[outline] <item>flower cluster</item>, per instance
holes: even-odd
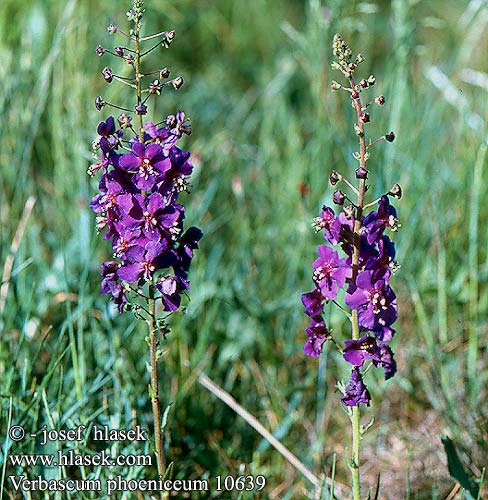
[[[352,365],[351,378],[341,401],[348,406],[357,406],[361,403],[369,405],[370,395],[364,383],[360,370],[368,359],[376,367],[383,367],[385,379],[391,378],[396,372],[396,364],[389,344],[395,332],[392,326],[397,318],[397,308],[396,297],[390,285],[391,274],[399,267],[395,261],[395,246],[386,232],[395,231],[399,227],[396,210],[390,203],[390,198],[399,198],[401,194],[400,186],[396,185],[378,200],[368,205],[363,204],[368,172],[365,165],[369,157],[364,140],[364,124],[370,121],[370,116],[364,110],[370,105],[362,106],[360,98],[361,91],[375,84],[374,76],[356,83],[353,76],[356,68],[364,59],[360,54],[352,62],[352,52],[342,39],[336,35],[334,42],[334,54],[339,57],[339,62],[332,63],[349,79],[350,87],[346,89],[336,82],[332,84],[333,90],[343,89],[350,92],[353,105],[357,111],[356,134],[360,137],[361,151],[353,155],[361,163],[355,174],[360,186],[356,189],[351,183],[336,171],[331,172],[330,181],[333,186],[342,181],[357,195],[358,201],[344,206],[349,197],[339,189],[335,191],[332,201],[343,208],[337,215],[331,207],[324,206],[320,215],[313,220],[316,231],[322,231],[326,242],[318,247],[318,257],[313,264],[313,289],[301,296],[306,315],[310,317],[310,325],[306,328],[307,340],[303,348],[307,355],[317,357],[321,354],[325,340],[332,338],[323,318],[326,303],[337,303],[339,289],[344,289],[344,303],[351,311],[351,322],[356,322],[356,335],[344,343],[343,358]],[[382,139],[391,142],[395,135],[391,132],[373,142],[370,146]],[[384,97],[380,96],[369,103],[384,104]]]
[[[165,311],[174,312],[180,307],[181,295],[189,288],[188,273],[193,254],[202,235],[199,229],[192,227],[184,231],[183,224],[185,213],[184,207],[178,203],[179,194],[187,189],[189,177],[193,169],[189,152],[179,148],[176,143],[185,134],[189,135],[191,130],[183,112],[170,115],[160,123],[142,122],[142,117],[147,111],[146,103],[150,95],[158,95],[167,83],[178,89],[183,81],[180,77],[165,83],[155,80],[144,89],[140,58],[153,49],[141,54],[139,28],[143,10],[141,2],[135,2],[135,8],[127,14],[135,24],[135,29],[126,34],[113,24],[107,28],[110,33],[120,33],[132,42],[136,42],[136,50],[119,45],[112,51],[97,45],[96,53],[100,56],[106,53],[124,59],[134,70],[134,79],[120,78],[107,66],[101,73],[108,84],[116,78],[136,90],[136,103],[132,109],[107,103],[101,96],[94,103],[99,110],[108,105],[125,111],[115,120],[112,115],[98,125],[98,135],[93,143],[96,161],[89,169],[90,176],[101,170],[102,174],[99,184],[99,193],[90,201],[90,207],[97,215],[97,229],[104,232],[104,238],[112,242],[113,258],[101,265],[101,293],[109,294],[121,313],[128,302],[128,292],[132,290],[143,297],[142,286],[148,282],[150,297],[160,298]],[[147,38],[163,37],[153,48],[160,46],[167,47],[174,37],[174,32],[163,32]],[[161,79],[169,78],[169,71],[165,68],[157,71]],[[136,115],[138,124],[134,123],[132,114]]]

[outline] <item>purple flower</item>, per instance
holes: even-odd
[[[368,335],[366,335],[357,340],[345,340],[345,348],[343,352],[343,356],[345,360],[354,366],[358,367],[362,367],[364,363],[367,359],[380,360],[380,352],[376,340]]]
[[[367,234],[367,239],[369,244],[376,242],[381,236],[383,232],[387,227],[394,231],[399,227],[398,225],[397,214],[395,209],[389,202],[388,196],[382,196],[379,202],[379,206],[378,211],[372,211],[365,217],[362,224]]]
[[[201,230],[195,227],[190,227],[181,237],[179,240],[179,245],[175,252],[176,261],[173,265],[177,273],[183,272],[184,273],[188,272],[193,255],[193,250],[198,249],[198,242],[201,238],[203,234]]]
[[[117,262],[113,261],[106,261],[101,265],[100,274],[102,277],[101,289],[100,294],[110,294],[112,299],[117,306],[120,313],[122,313],[124,306],[127,302],[127,300],[124,287],[117,278],[117,271],[121,265]]]
[[[383,328],[391,326],[397,318],[397,313],[396,296],[391,288],[384,279],[374,280],[374,271],[363,271],[358,274],[355,285],[351,285],[346,294],[345,301],[348,306],[352,309],[358,310],[359,325],[368,330],[381,332]]]
[[[306,355],[313,357],[317,357],[321,354],[323,347],[324,342],[330,337],[330,335],[323,320],[319,315],[310,319],[310,325],[305,329],[308,339],[304,345],[304,351]]]
[[[344,395],[341,399],[342,403],[347,406],[359,406],[360,403],[366,404],[368,407],[370,404],[371,397],[369,392],[363,381],[362,377],[360,373],[359,368],[355,367],[352,371],[350,380],[347,387]]]
[[[132,153],[124,154],[119,159],[119,166],[124,169],[130,172],[135,172],[134,179],[134,183],[138,189],[145,191],[152,189],[154,185],[162,179],[164,175],[171,167],[171,163],[169,159],[164,156],[162,147],[157,144],[149,144],[147,146],[140,142],[134,142],[132,145]]]
[[[336,244],[339,239],[340,229],[341,225],[339,219],[336,219],[334,211],[329,207],[323,206],[320,216],[316,217],[313,222],[314,227],[318,231],[323,230],[325,239],[332,244]]]
[[[373,362],[376,367],[383,367],[384,369],[385,380],[387,380],[395,375],[397,368],[396,363],[393,352],[387,342],[381,342],[378,344],[379,350],[379,355],[378,359],[373,359]]]
[[[126,262],[117,270],[117,276],[121,279],[130,283],[138,282],[143,279],[148,282],[152,277],[157,269],[168,267],[169,263],[168,261],[169,255],[167,252],[167,242],[150,241],[145,247],[137,246],[131,247],[126,253]]]
[[[313,279],[319,288],[324,298],[331,300],[335,299],[339,288],[343,288],[345,283],[346,278],[351,277],[351,268],[347,264],[345,259],[339,259],[338,253],[329,247],[321,244],[317,249],[319,256],[313,263],[314,272]]]
[[[301,295],[301,299],[303,304],[305,308],[305,314],[310,317],[317,316],[323,312],[324,306],[323,302],[324,300],[320,291],[315,287],[311,292],[305,293]]]
[[[181,293],[182,293],[189,288],[189,282],[185,279],[179,276],[167,276],[156,283],[156,287],[160,292],[164,310],[172,312],[176,311],[179,307],[181,302]]]

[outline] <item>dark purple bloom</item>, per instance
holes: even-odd
[[[374,280],[374,271],[363,271],[358,274],[355,285],[351,285],[346,294],[345,301],[350,308],[358,310],[359,323],[361,327],[375,332],[383,330],[382,328],[391,326],[397,318],[397,313],[396,296],[391,288],[384,279]]]
[[[176,255],[175,272],[188,272],[193,255],[193,250],[198,249],[198,242],[203,235],[200,229],[191,226],[181,237],[179,240],[179,245],[175,253]]]
[[[136,172],[133,178],[136,187],[144,191],[152,189],[155,184],[161,180],[166,171],[170,169],[171,163],[169,159],[165,157],[161,146],[157,144],[149,144],[147,146],[140,142],[134,142],[132,146],[132,153],[122,155],[119,159],[119,166],[124,169],[130,172]]]
[[[315,287],[311,292],[305,293],[301,295],[301,299],[303,304],[305,308],[305,314],[310,317],[316,316],[322,313],[324,308],[324,300],[320,291]]]
[[[346,259],[340,259],[337,252],[329,247],[321,244],[317,249],[319,256],[313,263],[314,272],[313,279],[325,299],[331,300],[335,299],[339,288],[343,288],[345,283],[346,278],[351,276],[351,267],[346,263]]]
[[[149,281],[152,277],[157,269],[168,267],[169,263],[169,255],[167,252],[167,242],[150,241],[145,247],[135,246],[126,251],[126,262],[117,270],[117,276],[121,279],[130,283],[137,282],[141,280]]]
[[[344,405],[349,406],[358,406],[362,403],[368,406],[370,405],[371,396],[368,390],[363,381],[362,377],[360,373],[359,368],[355,367],[352,371],[350,380],[347,387],[344,395],[341,399]]]
[[[156,283],[156,288],[160,291],[164,310],[172,312],[177,310],[179,308],[181,301],[181,293],[182,293],[189,288],[189,282],[181,276],[167,276]]]
[[[346,361],[355,366],[362,367],[364,362],[368,359],[371,359],[379,361],[380,352],[377,345],[376,340],[368,335],[366,335],[357,340],[345,340],[345,348],[343,352],[343,356]]]
[[[384,367],[385,380],[387,380],[395,375],[397,368],[396,363],[393,352],[387,342],[380,342],[378,345],[379,351],[379,355],[378,359],[373,359],[373,362],[376,367]]]
[[[119,312],[122,314],[124,306],[127,302],[127,300],[124,287],[118,279],[117,274],[120,264],[114,261],[106,261],[101,265],[100,274],[102,277],[101,289],[100,294],[110,294],[114,302],[118,307]]]
[[[317,357],[321,354],[323,347],[324,342],[330,337],[330,335],[323,320],[319,315],[310,319],[310,325],[305,329],[308,339],[304,345],[304,351],[306,355],[313,357]]]
[[[398,228],[397,214],[395,209],[389,202],[388,196],[382,196],[379,202],[379,206],[378,211],[372,211],[365,217],[362,224],[367,234],[367,239],[369,244],[376,242],[381,236],[383,232],[387,227],[394,231]]]

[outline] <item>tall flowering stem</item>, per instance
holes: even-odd
[[[366,103],[361,98],[361,94],[376,84],[374,75],[356,82],[355,72],[364,59],[360,53],[354,58],[351,50],[339,34],[334,36],[333,52],[337,60],[332,63],[332,67],[340,72],[347,82],[345,86],[333,80],[331,90],[342,90],[349,94],[355,113],[354,130],[359,140],[359,151],[352,153],[359,166],[355,171],[357,186],[335,170],[329,175],[332,186],[342,182],[351,193],[347,194],[338,189],[334,192],[333,202],[342,208],[338,214],[330,207],[324,205],[320,215],[313,220],[316,231],[322,231],[327,244],[318,246],[318,257],[313,264],[314,289],[302,295],[302,302],[311,324],[306,328],[307,340],[303,349],[308,356],[317,357],[321,354],[325,342],[330,339],[340,350],[345,361],[352,365],[351,376],[348,385],[338,384],[343,394],[341,400],[348,412],[352,426],[352,446],[350,462],[352,481],[353,500],[360,500],[360,440],[366,429],[360,427],[360,404],[370,405],[371,397],[363,379],[364,372],[371,366],[383,368],[386,380],[396,373],[396,364],[389,344],[395,332],[392,327],[397,317],[396,297],[390,286],[390,277],[398,268],[395,258],[395,246],[385,231],[396,231],[399,226],[395,210],[389,202],[389,198],[401,198],[401,187],[397,184],[377,200],[367,203],[365,197],[368,187],[367,181],[369,173],[367,165],[370,155],[369,150],[381,141],[393,142],[395,135],[392,131],[367,143],[365,129],[371,118],[368,107],[375,105],[384,106],[385,98],[381,95]],[[351,321],[352,336],[350,340],[346,340],[343,348],[327,327],[323,318],[325,306],[330,303],[340,308]],[[339,302],[339,289],[344,289],[345,308]],[[334,248],[337,244],[345,255],[342,259]],[[371,209],[378,204],[378,210]]]
[[[164,477],[165,467],[157,365],[161,356],[160,343],[169,332],[167,317],[181,308],[181,296],[189,290],[188,274],[193,254],[203,233],[195,226],[183,231],[184,207],[177,202],[180,192],[187,190],[188,180],[193,168],[190,159],[190,153],[177,147],[177,142],[184,134],[191,135],[191,129],[182,111],[155,123],[142,119],[148,112],[148,100],[159,96],[169,88],[179,89],[183,83],[181,76],[169,80],[170,71],[166,68],[145,72],[142,64],[144,56],[159,48],[168,48],[174,37],[174,30],[144,37],[140,35],[144,10],[142,0],[135,0],[127,15],[132,26],[127,34],[113,23],[108,28],[109,33],[121,36],[126,43],[111,50],[98,45],[95,51],[100,57],[109,54],[124,61],[132,70],[133,76],[128,78],[115,74],[109,66],[102,69],[102,75],[108,85],[117,80],[135,91],[135,102],[127,107],[105,101],[100,95],[96,98],[95,105],[98,110],[109,107],[123,111],[116,120],[112,115],[98,125],[96,138],[93,143],[95,161],[87,171],[92,176],[101,171],[98,193],[91,201],[90,206],[97,215],[97,227],[112,244],[113,259],[103,263],[101,267],[102,284],[101,293],[110,295],[120,313],[130,310],[136,317],[146,321],[149,332],[147,339],[149,345],[151,381],[149,390],[151,399],[154,424],[155,451],[159,476]],[[159,77],[148,84],[147,79],[155,75]],[[148,50],[143,47],[147,41],[153,44]],[[158,307],[166,313],[159,318]]]

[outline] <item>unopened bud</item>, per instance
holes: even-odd
[[[391,142],[393,142],[395,139],[395,134],[392,130],[391,132],[385,135],[385,137],[386,141]]]
[[[155,94],[160,95],[162,87],[162,84],[158,81],[160,80],[155,80],[149,85],[148,89],[150,94]]]
[[[347,219],[352,219],[354,216],[354,209],[353,205],[350,204],[344,207],[344,213]]]
[[[363,123],[367,123],[370,122],[370,115],[367,113],[363,113],[361,117],[361,119]]]
[[[103,55],[106,51],[106,50],[103,46],[99,45],[97,45],[96,49],[96,53],[99,57]]]
[[[382,95],[376,98],[376,103],[382,106],[385,104],[385,97]]]
[[[147,107],[145,104],[141,103],[135,107],[135,110],[138,115],[145,115],[147,112]]]
[[[107,29],[110,34],[115,34],[118,30],[117,26],[115,24],[111,23],[107,28]]]
[[[175,36],[175,32],[174,30],[172,31],[166,32],[163,36],[161,43],[161,45],[165,48],[169,48],[169,47],[173,40]]]
[[[104,79],[107,83],[111,83],[113,79],[113,73],[111,69],[112,68],[106,67],[102,70],[102,75]]]
[[[368,82],[364,79],[363,78],[360,82],[361,87],[366,88],[368,87]]]
[[[169,77],[170,75],[170,70],[168,68],[164,68],[159,71],[159,78],[161,79],[165,79]]]
[[[355,90],[354,89],[351,93],[352,100],[353,99],[358,99],[359,97],[359,93]]]
[[[340,90],[342,86],[341,85],[341,84],[336,81],[333,80],[330,85],[330,86],[333,91]]]
[[[342,191],[338,190],[336,190],[333,194],[333,202],[338,205],[343,205],[345,199],[345,195]]]
[[[372,75],[370,75],[367,80],[368,85],[372,85],[371,86],[375,85],[376,81],[374,76]]]
[[[106,104],[105,100],[100,96],[97,96],[95,100],[95,106],[98,111],[100,111]]]
[[[178,90],[184,83],[184,79],[181,77],[177,77],[171,81],[171,83],[175,90]]]
[[[337,171],[333,170],[330,174],[329,179],[331,185],[333,186],[337,184],[342,178],[342,177]]]
[[[120,46],[118,46],[114,48],[114,52],[120,57],[123,57],[124,55],[124,48]]]
[[[366,179],[368,174],[368,170],[362,167],[359,167],[355,172],[357,180],[358,179]]]
[[[119,126],[122,128],[127,128],[131,126],[131,117],[128,115],[124,113],[123,113],[119,115],[118,120]]]
[[[135,60],[132,54],[127,54],[129,55],[124,56],[124,59],[127,64],[134,65],[135,61]]]
[[[388,194],[395,198],[400,199],[402,195],[402,189],[401,187],[397,182],[391,189]]]

